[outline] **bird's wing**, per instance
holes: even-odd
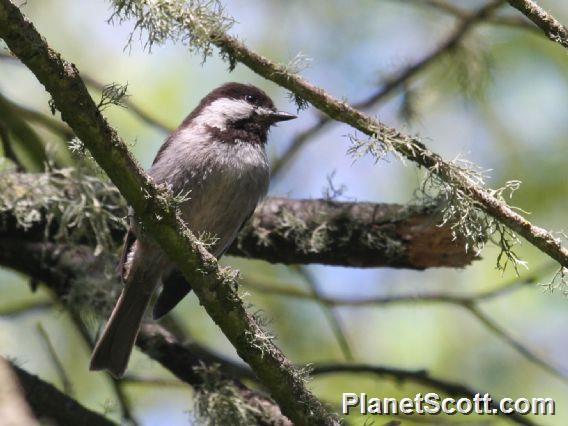
[[[163,280],[163,287],[153,307],[153,319],[158,320],[169,312],[191,291],[191,286],[185,279],[179,268],[174,268]]]
[[[178,268],[175,268],[163,281],[163,287],[153,307],[153,318],[156,320],[162,317],[172,310],[191,290],[191,285],[187,282]],[[243,222],[240,227],[238,232],[240,232],[253,214],[255,209],[253,209]],[[231,245],[230,243],[217,258],[220,258]]]

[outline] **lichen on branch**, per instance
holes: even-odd
[[[417,137],[405,134],[380,122],[372,117],[354,108],[344,101],[336,99],[320,88],[313,85],[297,74],[289,72],[286,66],[274,62],[252,51],[244,43],[222,31],[211,33],[210,42],[220,49],[222,57],[228,60],[231,70],[237,61],[242,63],[258,74],[289,90],[302,106],[307,101],[333,119],[343,122],[362,132],[369,137],[386,145],[386,150],[393,150],[403,157],[434,174],[445,183],[454,187],[471,199],[476,207],[503,225],[526,239],[564,267],[568,267],[568,251],[552,233],[530,223],[493,192],[477,182],[471,180],[450,162],[446,161],[439,155],[429,150]],[[184,21],[186,25],[184,29],[187,37],[191,38],[203,28],[203,21],[193,18],[191,7],[185,11],[179,4],[166,26],[179,29],[178,23]],[[144,5],[147,0],[129,0],[130,4]],[[136,28],[147,29],[139,24]],[[190,7],[194,2],[186,2]],[[175,32],[178,39],[181,33]],[[501,3],[495,2],[495,8]],[[140,14],[139,21],[144,17]],[[183,13],[187,15],[184,20]]]
[[[180,269],[208,313],[233,345],[244,361],[248,363],[286,415],[297,425],[338,425],[338,418],[330,413],[297,376],[295,367],[271,341],[265,339],[262,329],[245,307],[236,290],[238,282],[234,281],[227,285],[223,285],[226,279],[215,258],[202,246],[180,218],[176,208],[166,202],[170,197],[163,189],[156,187],[132,156],[123,140],[104,118],[91,97],[75,66],[63,60],[59,54],[50,48],[45,40],[22,14],[18,7],[8,0],[0,0],[0,34],[11,51],[30,69],[51,95],[63,118],[70,126],[135,211],[146,232],[160,245],[166,254]]]
[[[155,45],[161,44],[169,40],[183,42],[193,52],[202,55],[204,60],[212,54],[213,40],[216,34],[222,34],[229,30],[235,21],[226,14],[220,0],[196,0],[182,1],[160,0],[111,0],[116,10],[110,18],[110,22],[117,21],[121,23],[131,19],[135,21],[135,26],[129,40],[129,45],[137,31],[144,46],[150,50]]]

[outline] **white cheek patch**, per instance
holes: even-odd
[[[198,116],[194,120],[194,124],[202,126],[208,126],[215,127],[221,130],[226,130],[228,123],[248,118],[253,114],[254,106],[243,100],[224,98],[216,100],[202,110]]]

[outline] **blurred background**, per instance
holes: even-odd
[[[523,182],[511,203],[530,213],[531,222],[556,232],[565,229],[568,206],[568,58],[566,51],[526,25],[504,25],[508,18],[523,18],[517,11],[505,6],[496,14],[505,19],[476,24],[455,50],[438,58],[370,110],[382,121],[409,133],[421,135],[430,148],[450,160],[460,155],[491,171],[488,185],[495,188],[514,178]],[[564,379],[531,362],[492,329],[460,306],[414,302],[390,306],[336,307],[331,311],[317,303],[249,291],[248,301],[264,312],[282,350],[297,363],[344,361],[349,354],[358,362],[412,369],[426,369],[433,375],[506,397],[553,397],[557,402],[557,415],[536,419],[542,425],[568,425],[568,309],[563,291],[548,292],[536,283],[479,305],[479,309],[507,333],[564,374]],[[462,18],[427,1],[367,0],[260,1],[224,0],[228,13],[238,21],[231,30],[253,50],[284,64],[300,53],[311,60],[301,75],[332,94],[356,103],[379,91],[382,83],[433,52],[449,38]],[[136,39],[125,49],[133,24],[108,24],[112,9],[107,1],[29,0],[21,8],[52,46],[83,73],[103,84],[128,83],[129,100],[168,127],[175,128],[207,92],[226,81],[249,82],[266,90],[281,110],[296,111],[284,90],[239,65],[233,73],[214,55],[204,63],[180,44],[154,46],[150,55]],[[119,421],[114,391],[107,375],[87,372],[89,350],[65,313],[41,303],[50,300],[45,291],[30,292],[26,277],[0,269],[0,351],[27,370],[62,388],[63,383],[46,346],[46,333],[72,382],[73,396],[93,410],[104,411]],[[503,273],[495,268],[498,249],[488,244],[480,259],[462,271],[447,268],[418,271],[311,266],[303,270],[227,256],[222,262],[239,268],[244,278],[309,291],[312,285],[323,295],[348,300],[375,296],[432,294],[476,294],[516,279],[512,268]],[[321,198],[331,184],[343,190],[338,200],[409,203],[423,176],[413,165],[393,158],[377,163],[367,156],[357,160],[346,154],[354,130],[336,123],[308,141],[274,176],[269,195],[297,198]],[[191,388],[172,383],[159,386],[132,382],[123,386],[135,417],[142,425],[193,424]],[[371,395],[402,397],[432,389],[366,375],[343,374],[312,379],[311,386],[323,400],[339,405],[342,392],[366,392]],[[104,111],[144,167],[148,167],[167,133],[141,119],[129,109],[112,106]],[[33,75],[15,60],[0,60],[0,93],[13,102],[49,114],[49,97]],[[237,359],[235,352],[192,295],[173,311],[189,336],[219,353]],[[287,151],[295,136],[316,123],[319,115],[311,108],[300,112],[299,119],[273,129],[268,149],[275,162]],[[555,271],[548,258],[524,242],[516,251],[529,264],[529,271],[520,269],[521,276],[545,266],[537,283],[548,283]],[[132,375],[169,379],[171,375],[138,351],[129,363]],[[426,419],[403,418],[403,424],[420,421],[506,424],[507,419],[458,417]],[[541,0],[541,5],[568,24],[568,5],[565,0]],[[461,11],[476,11],[484,1],[447,1]],[[37,132],[46,143],[58,137],[38,126]],[[350,418],[351,424],[364,424],[365,418]],[[93,98],[100,99],[100,93],[93,88]],[[39,304],[37,309],[16,309]]]

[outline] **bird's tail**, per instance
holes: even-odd
[[[107,324],[93,351],[90,364],[90,370],[107,370],[116,378],[122,377],[126,369],[130,355],[138,333],[143,317],[152,295],[152,292],[143,291],[140,287],[136,288],[135,282],[130,282],[122,292]]]

